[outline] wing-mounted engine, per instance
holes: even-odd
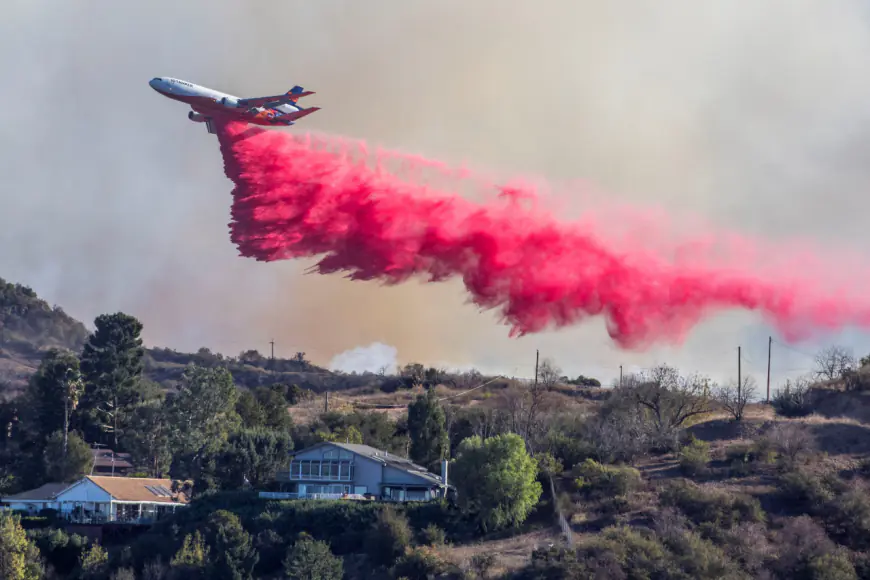
[[[243,106],[239,104],[239,100],[235,98],[229,97],[224,97],[219,100],[220,104],[228,108],[238,108]]]
[[[193,111],[189,111],[188,118],[192,121],[200,123],[207,122],[208,118],[204,115],[197,113]]]

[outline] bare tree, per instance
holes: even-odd
[[[851,349],[837,345],[833,345],[820,351],[815,357],[816,368],[815,375],[818,379],[836,380],[841,378],[845,373],[854,369],[857,364],[855,357]]]
[[[652,411],[656,424],[663,428],[671,428],[682,427],[686,421],[692,417],[711,411],[710,405],[708,380],[700,375],[694,374],[683,377],[675,368],[663,364],[640,374],[640,383],[635,389],[636,402]]]
[[[562,372],[552,359],[546,358],[539,364],[538,375],[538,384],[546,390],[550,390],[559,382]]]
[[[715,398],[720,405],[738,422],[743,420],[745,408],[749,401],[753,400],[756,396],[758,391],[757,383],[753,376],[749,376],[744,379],[740,385],[735,381],[730,381],[728,385],[718,387],[715,392]]]
[[[807,426],[799,423],[793,423],[777,422],[765,436],[765,437],[781,455],[787,463],[793,465],[802,457],[808,455],[815,449],[816,441],[812,434],[807,430]]]
[[[547,358],[540,363],[537,374],[537,380],[530,386],[527,407],[527,413],[525,425],[526,441],[528,446],[531,448],[535,435],[540,429],[539,420],[539,415],[546,396],[558,382],[561,375],[561,370],[551,359]]]
[[[652,421],[657,444],[663,444],[673,439],[678,431],[684,427],[687,421],[693,417],[710,412],[709,379],[697,374],[682,376],[676,368],[665,365],[660,365],[636,375],[630,375],[624,378],[622,387],[615,389],[620,395],[629,399],[639,406],[646,409]]]

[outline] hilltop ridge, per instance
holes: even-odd
[[[59,305],[52,306],[28,286],[0,279],[0,399],[14,396],[22,390],[30,376],[36,371],[45,352],[51,348],[63,348],[80,353],[89,335],[89,330],[82,322],[70,316]],[[200,348],[196,353],[187,353],[161,347],[146,348],[145,360],[145,377],[167,388],[171,388],[180,377],[185,367],[191,363],[209,367],[226,366],[232,373],[236,384],[251,388],[262,385],[281,384],[293,384],[318,392],[325,390],[342,390],[382,382],[382,378],[375,374],[347,375],[332,372],[305,359],[305,352],[300,352],[290,359],[265,357],[255,350],[247,350],[234,357],[213,352],[207,348]]]

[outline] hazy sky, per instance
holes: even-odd
[[[570,330],[514,340],[491,314],[477,314],[458,284],[410,284],[393,288],[301,274],[310,263],[259,263],[238,257],[228,238],[230,191],[214,136],[188,120],[186,107],[157,95],[147,84],[153,76],[173,76],[242,96],[277,94],[297,84],[318,92],[305,102],[324,108],[291,129],[325,131],[454,162],[561,180],[585,180],[612,199],[698,213],[715,225],[765,237],[800,236],[820,246],[868,250],[870,110],[870,23],[863,1],[677,0],[495,2],[348,0],[230,2],[226,0],[135,3],[12,1],[0,20],[1,147],[0,276],[31,285],[40,294],[89,324],[101,312],[123,310],[142,319],[147,343],[189,350],[203,345],[231,354],[253,347],[268,353],[270,338],[282,357],[301,349],[324,365],[345,350],[378,342],[396,347],[400,363],[412,360],[530,375],[537,347],[567,371],[612,379],[619,371],[663,361],[723,378],[736,372],[736,345],[743,344],[744,369],[763,383],[769,330],[751,313],[726,313],[704,324],[679,348],[625,354],[612,346],[600,320]],[[813,365],[806,355],[774,345],[773,381]],[[861,354],[870,350],[866,334],[852,334],[795,346],[808,353],[826,341],[845,340]],[[568,199],[578,213],[584,202]]]

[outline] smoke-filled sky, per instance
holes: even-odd
[[[1,148],[0,277],[25,283],[87,324],[102,312],[123,310],[144,322],[146,343],[190,350],[205,346],[231,354],[253,347],[287,357],[300,349],[322,365],[347,350],[377,342],[396,347],[399,363],[414,360],[529,376],[537,347],[570,374],[587,374],[609,381],[624,369],[664,362],[726,378],[736,373],[737,345],[743,345],[743,370],[765,380],[768,329],[751,313],[726,313],[700,326],[681,347],[637,353],[618,352],[597,320],[569,330],[511,340],[492,314],[476,312],[458,283],[382,287],[302,273],[311,262],[260,263],[238,257],[228,238],[230,192],[215,137],[187,119],[187,107],[159,96],[146,84],[153,76],[174,76],[241,96],[276,94],[297,84],[318,92],[304,103],[324,107],[289,131],[325,131],[455,163],[559,180],[582,180],[593,185],[600,199],[657,206],[672,212],[694,212],[717,226],[772,239],[798,236],[823,248],[870,249],[865,233],[869,204],[870,166],[863,157],[870,144],[870,79],[865,72],[870,46],[870,12],[860,0],[735,2],[546,0],[528,3],[438,1],[408,3],[348,0],[231,2],[226,0],[134,3],[93,2],[56,3],[34,0],[6,5],[0,25]],[[813,365],[806,353],[834,340],[852,345],[858,355],[870,350],[866,335],[850,334],[787,348],[774,344],[773,382]],[[572,211],[581,212],[586,200],[567,198]]]

